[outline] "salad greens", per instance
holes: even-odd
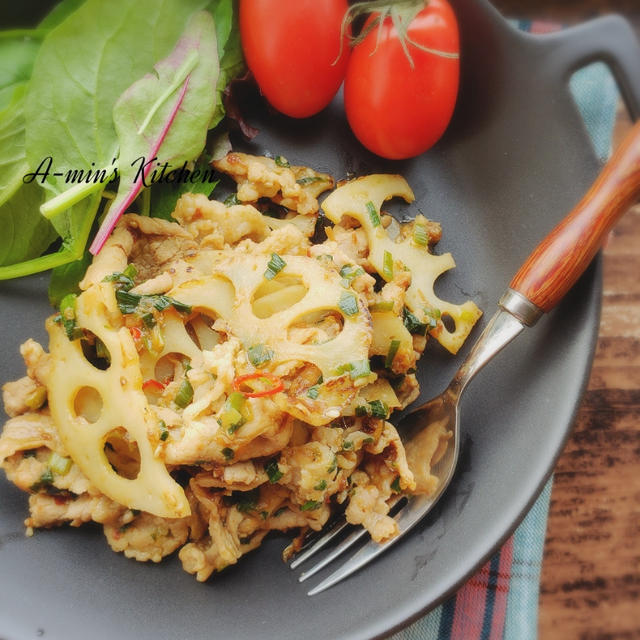
[[[216,183],[148,183],[144,174],[162,165],[167,169],[204,167],[208,132],[224,118],[222,95],[227,83],[244,69],[237,25],[236,4],[231,0],[109,0],[62,0],[35,29],[0,32],[0,142],[3,152],[0,162],[0,221],[5,232],[0,236],[0,280],[54,268],[49,296],[56,301],[73,289],[87,262],[86,246],[97,215],[107,223],[93,247],[96,252],[123,211],[130,210],[168,218],[178,196],[187,190],[210,194]],[[57,252],[42,255],[57,237]],[[142,173],[139,169],[142,159],[150,165]]]

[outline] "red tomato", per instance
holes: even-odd
[[[340,36],[342,20],[348,7],[347,0],[296,0],[288,2],[281,0],[240,0],[240,30],[243,49],[248,66],[254,76],[263,95],[280,112],[296,118],[303,118],[316,114],[328,105],[342,83],[349,56],[349,42],[345,34],[340,57]]]
[[[414,63],[413,69],[390,17],[383,24],[371,30],[365,38],[352,52],[345,79],[344,95],[346,114],[353,132],[363,145],[376,154],[391,159],[402,159],[419,155],[435,144],[447,128],[455,106],[459,82],[459,59],[425,51],[413,45],[412,41],[432,50],[449,54],[459,54],[459,34],[455,14],[446,0],[429,0],[409,24],[407,46]]]

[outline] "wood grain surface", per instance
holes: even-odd
[[[604,298],[597,350],[590,380],[572,435],[556,467],[543,565],[539,618],[540,640],[640,640],[640,205],[624,216],[611,233],[604,251]],[[494,4],[508,16],[574,23],[613,10],[626,14],[640,34],[640,0],[495,0]],[[621,105],[615,139],[617,143],[631,125],[625,110]]]

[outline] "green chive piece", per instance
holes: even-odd
[[[346,288],[350,287],[354,279],[361,275],[364,275],[365,271],[361,267],[353,265],[344,265],[340,270],[340,275],[343,279],[342,282],[342,286]]]
[[[375,418],[381,418],[386,419],[389,414],[389,406],[382,400],[379,399],[368,402],[371,412],[371,416]]]
[[[159,438],[161,441],[165,441],[168,439],[169,435],[169,431],[166,424],[163,420],[159,420],[159,429],[160,433]]]
[[[397,353],[400,346],[400,340],[392,340],[386,357],[385,364],[385,368],[389,369],[392,367],[393,361]]]
[[[354,445],[352,441],[346,440],[344,440],[342,446],[343,450],[347,450],[352,449]]]
[[[318,384],[316,384],[308,389],[307,394],[308,397],[314,400],[318,398],[320,389]]]
[[[427,317],[428,322],[427,326],[429,330],[435,329],[438,325],[441,318],[441,311],[438,309],[431,309],[425,308],[424,310]]]
[[[188,379],[185,377],[181,383],[175,398],[174,403],[180,408],[185,408],[192,402],[193,398],[194,391],[192,386]]]
[[[242,412],[246,401],[244,394],[237,392],[232,392],[227,398],[218,422],[230,434],[234,433],[247,421]]]
[[[377,227],[381,225],[381,220],[379,215],[374,204],[370,201],[366,202],[366,207],[373,227]]]
[[[326,489],[327,488],[327,484],[326,480],[322,479],[322,480],[318,482],[318,484],[314,486],[314,489],[317,490],[321,491]]]
[[[358,314],[359,310],[358,304],[356,296],[352,293],[348,292],[343,292],[338,303],[339,308],[345,315],[349,316],[353,316]]]
[[[381,302],[377,302],[369,306],[370,312],[385,312],[392,311],[394,306],[394,301],[383,301]]]
[[[236,193],[230,195],[224,200],[223,204],[227,207],[235,206],[236,205],[240,204],[240,202],[237,197]]]
[[[400,486],[400,478],[401,477],[397,476],[396,477],[392,483],[391,483],[390,487],[393,491],[397,493],[401,493],[402,491],[401,487]]]
[[[284,168],[290,168],[290,164],[287,159],[280,155],[276,155],[274,159],[277,166]]]
[[[366,360],[356,361],[351,363],[351,368],[349,371],[350,376],[353,380],[371,375],[370,363],[368,359],[364,359]]]
[[[247,352],[249,360],[254,366],[259,367],[265,363],[273,359],[274,355],[274,352],[263,344],[258,344],[250,347]]]
[[[286,262],[276,253],[272,253],[271,258],[267,266],[267,269],[264,274],[264,278],[268,280],[272,279],[286,266]]]
[[[337,457],[334,453],[334,456],[331,464],[328,468],[327,471],[328,473],[332,473],[336,470],[338,462]]]
[[[394,272],[393,257],[390,252],[385,250],[383,258],[383,271],[382,276],[388,281],[392,280]]]
[[[284,474],[280,469],[276,460],[272,458],[264,467],[266,473],[267,473],[269,481],[272,485],[276,483],[282,478]]]
[[[414,314],[406,307],[403,310],[403,322],[409,333],[413,334],[422,335],[422,336],[426,335],[427,325],[424,323]]]
[[[234,450],[228,447],[224,447],[221,451],[226,460],[230,460],[234,458]]]
[[[297,184],[304,186],[315,183],[320,182],[326,182],[325,178],[318,176],[307,176],[296,180]]]
[[[77,298],[76,294],[71,293],[63,297],[60,304],[60,318],[64,329],[68,339],[72,341],[82,337],[83,333],[82,330],[77,327],[76,320],[76,308]]]
[[[421,246],[427,246],[428,242],[428,237],[427,228],[422,224],[414,223],[413,234],[413,241],[416,245]]]
[[[70,458],[61,456],[57,452],[52,452],[48,462],[48,466],[52,473],[59,475],[66,475],[69,471],[72,465],[72,461]]]
[[[318,509],[322,504],[322,501],[309,500],[300,506],[300,510],[303,511],[309,511]]]

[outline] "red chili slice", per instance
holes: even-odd
[[[141,338],[142,334],[141,330],[137,327],[133,326],[135,327],[130,327],[129,330],[134,340],[138,340]]]
[[[268,396],[276,394],[284,389],[284,382],[277,376],[267,372],[254,372],[254,373],[242,375],[235,378],[233,382],[233,390],[243,393],[247,397],[255,398]],[[251,380],[257,380],[259,379],[263,379],[268,381],[272,386],[266,389],[258,391],[243,391],[240,386]]]
[[[149,379],[143,383],[142,388],[145,391],[154,391],[161,392],[165,389],[165,385],[161,382],[157,380],[153,379]]]

